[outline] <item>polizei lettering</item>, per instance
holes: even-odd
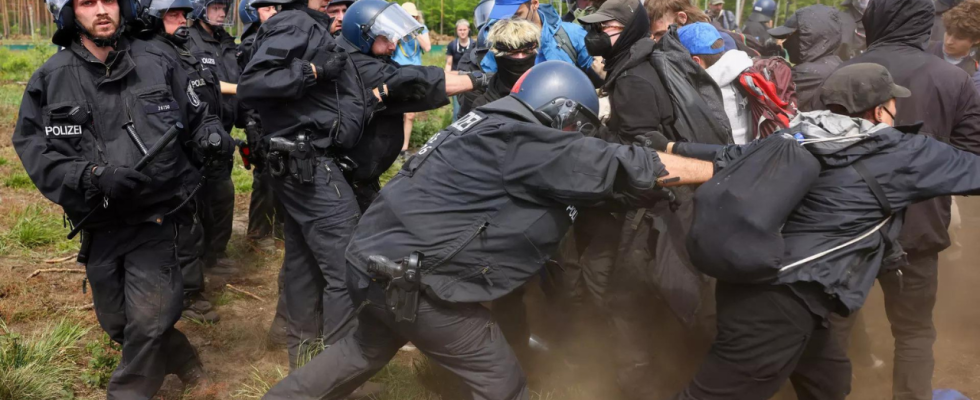
[[[216,65],[216,62],[214,58],[206,57],[202,57],[201,60],[202,63],[210,65]]]
[[[51,137],[56,137],[60,138],[65,137],[77,137],[82,135],[82,125],[62,125],[60,126],[45,126],[45,132],[46,136]]]

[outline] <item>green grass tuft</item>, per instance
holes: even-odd
[[[92,357],[89,360],[87,369],[82,372],[81,377],[82,381],[89,387],[102,389],[106,388],[112,373],[116,368],[121,358],[121,347],[116,343],[111,340],[107,334],[103,333],[98,341],[89,342],[85,347],[86,353]]]
[[[285,370],[278,366],[269,371],[263,371],[252,365],[253,372],[251,373],[248,381],[242,384],[242,387],[232,393],[232,398],[249,400],[254,399],[260,399],[279,381],[285,378],[287,374]]]
[[[3,236],[8,245],[17,245],[24,248],[32,249],[52,244],[64,239],[63,238],[63,229],[55,217],[44,212],[42,207],[32,204],[20,212],[15,214],[13,217],[16,221],[12,228]]]
[[[16,172],[3,178],[3,186],[6,187],[16,189],[34,189],[35,187],[34,183],[26,173],[22,171],[20,172]]]
[[[70,398],[74,396],[70,390],[72,363],[69,353],[74,346],[89,330],[78,324],[64,320],[34,336],[26,338],[9,331],[4,323],[0,319],[0,400],[49,400]]]

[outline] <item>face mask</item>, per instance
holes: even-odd
[[[182,44],[187,42],[189,38],[189,28],[185,26],[181,26],[176,29],[172,35],[169,35],[171,40],[178,44]]]
[[[800,59],[802,58],[799,34],[793,34],[786,39],[783,43],[782,46],[789,56],[790,60],[794,64],[798,64],[804,61]]]
[[[601,31],[591,28],[585,37],[585,45],[587,50],[590,55],[595,56],[607,57],[613,46],[611,40],[611,36]]]
[[[504,56],[496,57],[498,68],[497,75],[508,87],[512,87],[527,70],[534,66],[536,58],[536,54],[531,54],[523,58],[517,58],[510,56]]]

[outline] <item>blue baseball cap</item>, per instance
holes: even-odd
[[[691,55],[711,55],[721,53],[725,51],[724,46],[714,49],[711,47],[715,42],[722,39],[718,31],[713,25],[703,22],[698,22],[681,27],[678,31],[679,40],[685,48],[686,47]]]
[[[532,0],[497,0],[492,9],[489,16],[490,19],[505,19],[511,17],[521,5]]]

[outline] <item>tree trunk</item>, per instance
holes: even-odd
[[[0,13],[2,13],[3,35],[4,38],[8,38],[10,35],[9,27],[8,10],[7,11],[8,4],[8,0],[0,0]]]

